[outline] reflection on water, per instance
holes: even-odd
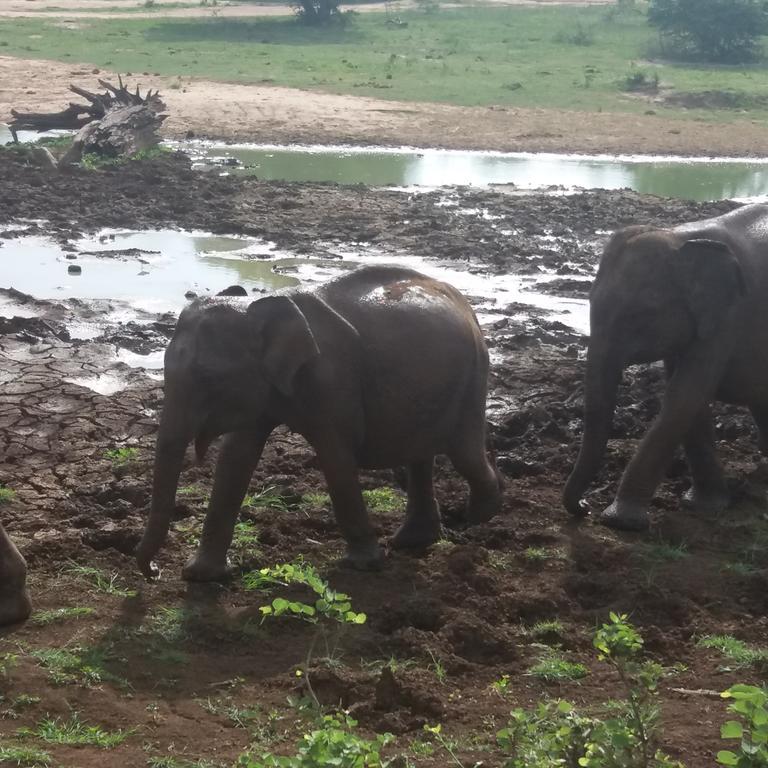
[[[186,304],[185,293],[190,291],[203,295],[217,292],[235,283],[242,285],[250,292],[254,289],[272,291],[298,284],[297,278],[274,271],[297,261],[292,257],[283,258],[271,245],[251,240],[166,230],[135,232],[110,232],[78,241],[80,250],[92,254],[80,254],[73,262],[57,244],[43,237],[24,237],[6,240],[0,262],[0,287],[11,287],[39,298],[122,299],[146,311],[178,311]],[[138,255],[124,256],[110,252],[130,248],[142,250]],[[81,275],[68,274],[68,267],[74,263],[82,268]],[[265,261],[258,256],[270,255],[273,260]],[[94,254],[105,251],[104,257]]]
[[[576,188],[632,189],[641,193],[698,200],[752,197],[768,194],[768,164],[760,161],[725,161],[721,162],[664,158],[653,159],[600,157],[520,153],[494,153],[427,150],[393,150],[332,147],[324,148],[286,148],[212,144],[191,142],[181,147],[191,152],[202,165],[215,159],[235,158],[244,165],[228,170],[255,175],[261,179],[311,182],[330,181],[347,184],[359,183],[384,186],[423,186],[513,184],[522,189],[539,189],[555,185],[567,189]]]
[[[292,256],[263,241],[166,230],[138,232],[106,232],[78,241],[80,252],[74,261],[54,242],[43,237],[29,236],[6,240],[0,261],[0,287],[11,287],[42,299],[64,299],[68,298],[122,300],[133,307],[151,312],[179,311],[189,302],[184,293],[192,291],[200,296],[214,294],[232,284],[240,284],[249,291],[248,302],[260,295],[299,285],[313,287],[358,266],[391,263],[407,266],[450,283],[471,297],[481,322],[492,322],[504,316],[498,309],[516,301],[549,311],[559,320],[584,333],[588,332],[588,309],[586,300],[558,298],[536,291],[537,283],[550,278],[513,275],[495,275],[493,279],[421,257],[404,254],[383,256],[372,248],[346,249],[342,258],[312,259]],[[77,338],[91,338],[99,331],[80,324],[72,333]],[[21,314],[16,304],[0,301],[0,316]],[[74,263],[82,268],[82,274],[70,275],[67,269]],[[128,319],[118,311],[112,315],[112,321]],[[122,249],[139,249],[131,254],[119,254]],[[135,364],[130,354],[121,361]]]

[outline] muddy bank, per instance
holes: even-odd
[[[495,737],[512,707],[560,696],[593,708],[616,693],[616,681],[595,656],[590,634],[610,610],[631,612],[651,657],[671,670],[661,685],[664,749],[690,766],[712,765],[726,711],[719,699],[679,694],[679,690],[721,690],[735,681],[765,681],[764,667],[728,667],[719,656],[696,645],[700,635],[728,632],[757,645],[767,637],[768,573],[765,493],[768,474],[757,451],[753,426],[738,408],[718,408],[716,433],[733,489],[733,507],[716,519],[704,519],[679,504],[688,477],[682,460],[675,460],[654,504],[650,535],[619,535],[586,521],[573,525],[559,505],[560,490],[579,447],[585,338],[547,314],[520,302],[498,306],[485,328],[493,359],[489,408],[493,447],[507,482],[503,513],[486,525],[466,530],[460,522],[467,489],[445,461],[438,462],[436,488],[446,526],[446,540],[419,558],[391,552],[381,574],[351,574],[334,564],[343,544],[321,493],[325,486],[307,444],[282,429],[273,436],[250,486],[257,499],[240,517],[251,533],[232,549],[238,573],[302,556],[319,567],[370,619],[342,634],[335,647],[317,651],[311,674],[316,693],[327,706],[347,706],[364,728],[397,734],[392,751],[412,754],[416,765],[439,768],[449,760],[437,744],[424,746],[423,725],[441,722],[464,763],[502,764]],[[146,766],[148,754],[203,759],[223,767],[248,747],[286,754],[310,721],[285,698],[306,691],[295,669],[304,662],[314,629],[299,622],[260,622],[258,607],[271,598],[248,590],[240,578],[222,587],[189,587],[179,580],[180,568],[195,546],[212,480],[216,449],[203,465],[187,464],[159,584],[142,584],[129,554],[143,525],[148,503],[160,382],[139,370],[113,369],[121,349],[145,355],[163,348],[174,318],[146,313],[125,322],[114,316],[114,302],[48,301],[7,291],[0,295],[0,396],[0,481],[17,493],[2,509],[3,521],[29,562],[36,609],[87,606],[94,614],[53,624],[28,624],[0,639],[0,653],[13,652],[19,660],[4,681],[4,696],[38,695],[28,710],[0,720],[4,740],[48,715],[68,718],[74,707],[90,723],[135,730],[108,758],[122,766]],[[0,223],[22,225],[2,235],[11,239],[26,231],[47,234],[74,248],[78,233],[110,228],[181,227],[260,237],[299,252],[318,255],[373,242],[383,254],[414,253],[487,275],[549,273],[553,292],[582,297],[609,229],[634,222],[672,223],[729,210],[731,203],[690,204],[620,192],[527,196],[461,189],[422,195],[329,185],[289,185],[193,173],[182,158],[47,178],[14,153],[0,152]],[[663,373],[655,365],[626,373],[606,463],[589,501],[595,509],[610,500],[622,468],[659,406]],[[580,681],[545,682],[528,672],[545,652],[541,642],[555,643],[564,657],[584,664],[589,674]],[[98,671],[98,679],[55,680],[43,661],[49,649],[74,649]],[[104,752],[53,747],[59,761],[103,765]],[[109,373],[127,375],[120,392],[102,395],[83,380]],[[402,519],[402,509],[389,508],[372,515],[382,538],[392,535]],[[123,592],[101,590],[72,564],[100,568]],[[544,642],[531,631],[537,621],[557,619],[563,628]],[[396,486],[389,471],[363,474],[367,489]],[[489,685],[509,674],[511,690],[502,697]],[[231,719],[232,707],[251,713],[244,728]],[[132,448],[129,461],[115,461],[115,448]],[[85,321],[97,325],[89,336],[76,330]]]
[[[0,225],[24,219],[32,220],[23,232],[51,235],[64,244],[84,232],[93,233],[104,227],[141,229],[174,227],[261,238],[300,254],[329,255],[326,245],[369,243],[387,251],[403,250],[418,255],[467,262],[469,267],[495,271],[535,271],[542,268],[587,273],[594,266],[598,252],[590,240],[620,226],[640,222],[670,224],[725,212],[737,205],[728,201],[702,204],[665,200],[624,191],[598,191],[565,196],[554,194],[517,195],[501,192],[463,188],[422,193],[397,192],[359,186],[270,182],[192,170],[184,154],[170,154],[151,162],[132,162],[122,167],[91,171],[75,168],[63,174],[49,175],[33,166],[25,152],[0,151],[0,176],[3,180]]]

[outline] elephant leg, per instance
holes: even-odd
[[[683,445],[692,476],[692,487],[685,493],[684,500],[700,512],[707,514],[716,514],[723,511],[727,506],[729,501],[725,479],[722,467],[716,453],[714,429],[712,421],[711,407],[707,405],[694,419],[693,423],[685,437]]]
[[[399,549],[425,549],[440,539],[442,531],[439,509],[434,496],[433,481],[433,470],[434,456],[427,460],[410,464],[408,470],[406,519],[391,541],[393,547]]]
[[[266,441],[266,435],[247,432],[236,432],[226,436],[221,448],[215,472],[213,489],[197,553],[187,563],[183,570],[183,578],[190,581],[217,581],[230,577],[227,555],[242,502]]]
[[[485,449],[486,435],[484,409],[479,419],[475,418],[469,430],[464,430],[452,447],[448,455],[456,471],[466,479],[470,487],[470,495],[467,513],[467,522],[472,525],[488,521],[500,511],[502,501],[501,480],[497,470],[490,462]]]
[[[357,462],[344,447],[338,446],[334,440],[325,444],[322,449],[318,447],[318,459],[326,479],[336,521],[347,543],[347,553],[343,561],[354,568],[361,570],[376,570],[382,566],[384,556],[375,532],[370,522],[359,482]]]
[[[760,450],[764,455],[768,455],[768,407],[761,405],[750,405],[750,411],[759,432],[759,444]]]
[[[624,530],[645,530],[649,524],[648,508],[654,493],[677,447],[683,442],[697,418],[714,398],[717,384],[721,377],[729,347],[723,344],[721,350],[705,344],[690,350],[685,359],[678,363],[669,381],[660,414],[643,439],[636,453],[625,470],[615,500],[600,516],[599,521],[608,526]]]
[[[12,624],[24,621],[30,615],[32,606],[26,587],[26,562],[0,523],[0,626]]]

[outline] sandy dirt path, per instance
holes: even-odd
[[[704,155],[719,156],[768,156],[768,128],[760,121],[745,119],[726,124],[668,119],[655,115],[568,112],[546,109],[521,109],[501,107],[470,108],[428,103],[407,103],[270,86],[213,82],[200,79],[162,77],[138,75],[142,87],[160,88],[171,115],[164,126],[167,137],[180,138],[191,132],[197,137],[260,142],[341,143],[426,146],[481,150]],[[67,89],[71,82],[98,90],[97,77],[115,77],[114,73],[96,71],[89,67],[52,62],[0,57],[0,123],[9,121],[11,108],[33,111],[62,109],[72,96]]]
[[[198,3],[189,2],[188,7],[178,7],[178,2],[156,2],[151,10],[137,10],[146,8],[144,0],[0,0],[0,17],[105,18],[119,18],[129,14],[131,18],[172,18],[217,16],[229,17],[283,16],[295,13],[290,4],[271,4],[249,3],[243,4],[222,2],[214,8],[202,6]],[[563,5],[580,6],[609,4],[615,0],[485,0],[479,5],[514,5],[537,6]],[[390,5],[380,2],[354,6],[355,12],[380,12],[388,9],[395,12],[415,6],[411,0],[394,0]],[[451,7],[453,3],[444,3],[444,7]]]

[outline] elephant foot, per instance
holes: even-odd
[[[412,549],[419,550],[426,549],[440,539],[442,534],[442,528],[439,517],[415,514],[407,516],[405,521],[390,541],[392,549]]]
[[[497,515],[501,511],[502,501],[501,483],[499,483],[492,489],[481,495],[470,494],[470,500],[467,510],[466,521],[469,526],[481,524],[487,522]]]
[[[383,569],[384,559],[384,552],[375,539],[373,542],[362,544],[349,544],[346,555],[341,560],[342,565],[358,570],[365,571],[375,571]]]
[[[26,620],[29,616],[32,610],[32,606],[30,598],[26,588],[22,589],[11,594],[7,594],[0,596],[0,626],[15,624]]]
[[[563,496],[563,506],[572,517],[580,518],[586,517],[589,513],[589,506],[583,498],[575,496],[566,492]]]
[[[707,516],[717,516],[726,510],[729,504],[729,495],[723,491],[711,491],[707,492],[691,487],[683,496],[682,500],[684,505],[693,509],[698,513]]]
[[[650,521],[646,506],[636,503],[616,500],[597,517],[597,522],[617,530],[630,531],[643,531],[648,529]]]
[[[182,571],[182,578],[187,581],[196,582],[223,582],[231,580],[233,574],[233,570],[226,561],[213,561],[199,555],[196,555],[187,562]]]

